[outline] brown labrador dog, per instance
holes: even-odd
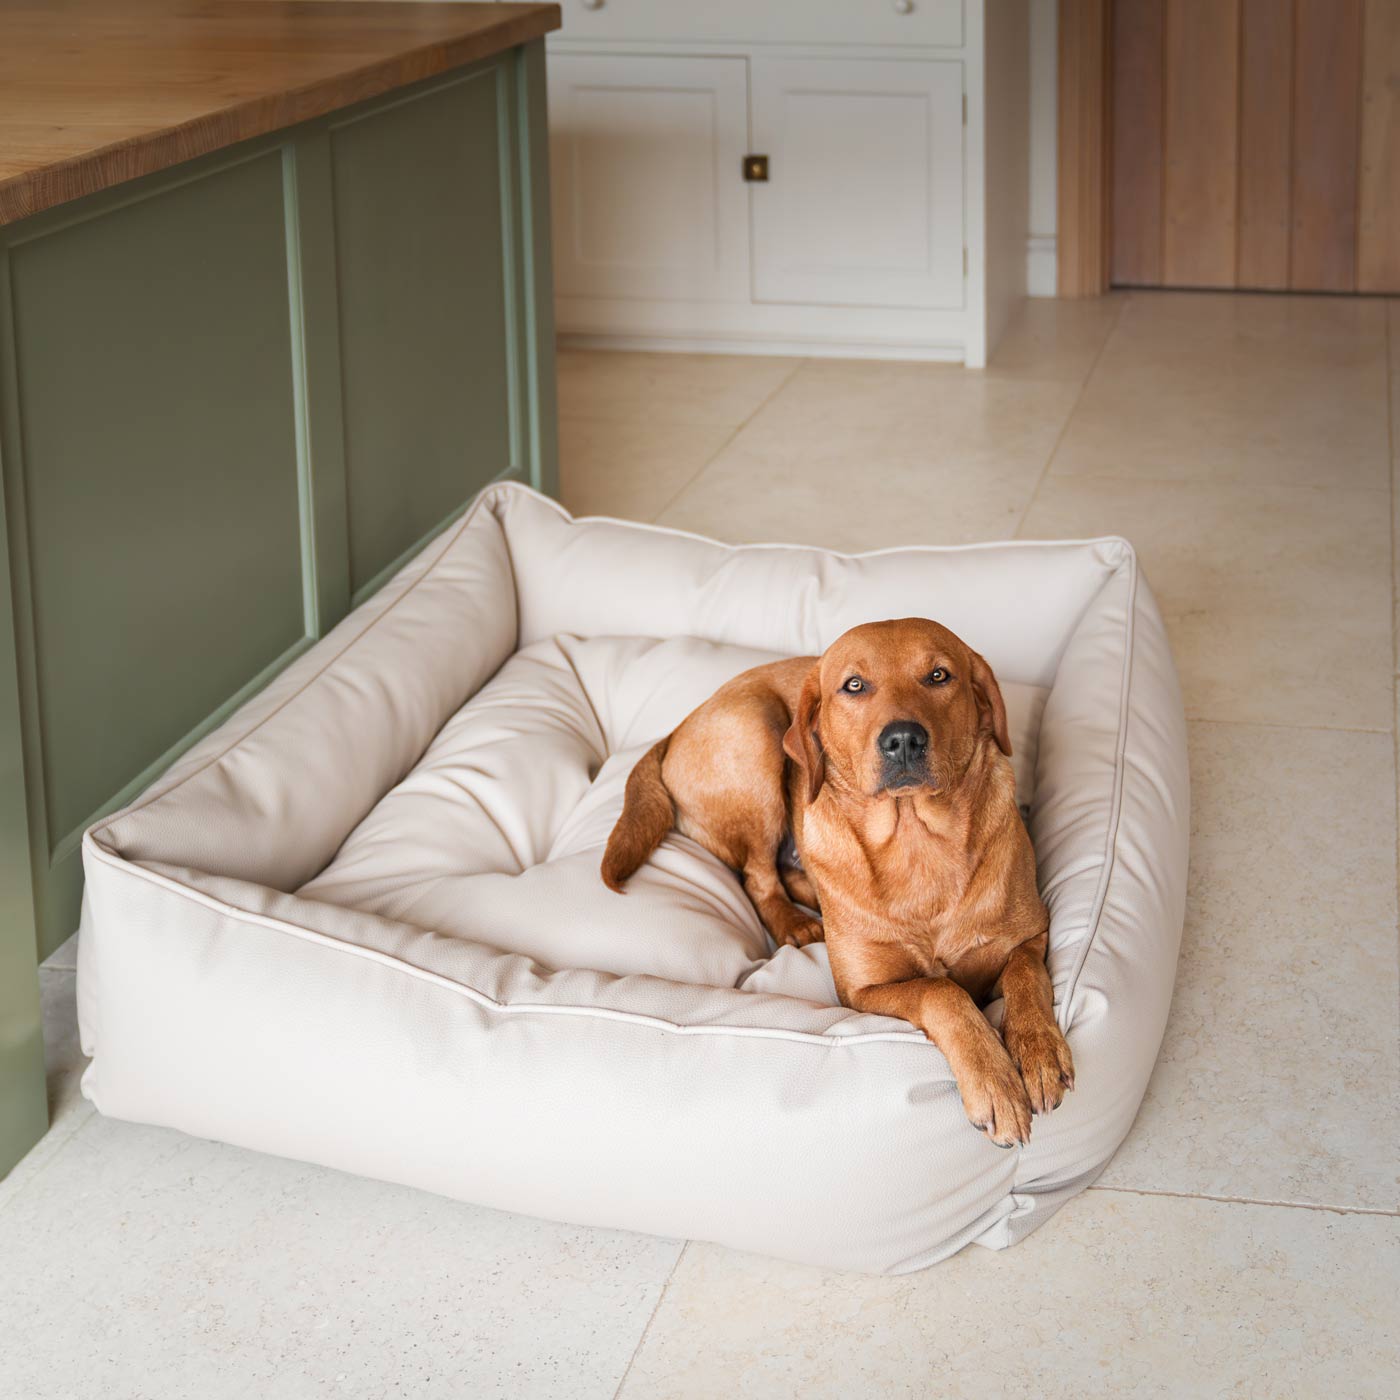
[[[1004,700],[988,663],[946,628],[922,618],[865,624],[846,632],[820,658],[801,657],[753,668],[726,684],[641,759],[628,779],[624,807],[602,858],[602,879],[618,892],[674,825],[737,871],[763,923],[779,945],[826,940],[837,992],[847,1007],[903,1018],[923,1030],[951,1063],[969,1120],[1001,1147],[1028,1141],[1032,1114],[1052,1111],[1074,1083],[1070,1051],[1055,1021],[1046,963],[1048,913],[1038,894],[1033,850],[1017,807]],[[978,1008],[996,994],[1006,999],[1001,1039]],[[780,862],[791,837],[797,861]],[[820,925],[796,906],[821,909]]]

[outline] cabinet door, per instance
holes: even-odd
[[[551,53],[548,66],[556,289],[562,296],[704,301],[748,300],[748,193],[742,178],[742,159],[747,150],[747,60],[737,58],[584,55]]]
[[[952,308],[963,305],[964,194],[961,62],[758,58],[753,65],[754,150],[770,155],[769,182],[753,186],[753,294],[756,301],[845,305]]]

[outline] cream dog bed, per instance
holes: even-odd
[[[1120,540],[898,550],[856,557],[781,546],[733,548],[670,531],[569,515],[524,487],[500,486],[129,807],[89,831],[78,989],[88,1095],[101,1111],[535,1215],[709,1240],[799,1260],[881,1273],[920,1269],[973,1242],[999,1248],[1019,1240],[1097,1175],[1130,1127],[1161,1041],[1182,927],[1188,820],[1183,710],[1161,621],[1129,546]],[[604,889],[596,868],[634,759],[733,673],[781,654],[815,653],[860,620],[934,616],[988,656],[1009,699],[1017,773],[1052,918],[1049,963],[1079,1085],[1022,1150],[1000,1151],[967,1123],[945,1059],[908,1024],[839,1007],[821,945],[774,954],[734,875],[675,832],[620,897]]]

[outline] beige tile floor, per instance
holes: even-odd
[[[1136,542],[1171,628],[1191,723],[1194,818],[1191,889],[1178,987],[1160,1063],[1132,1134],[1101,1180],[1023,1245],[1002,1255],[974,1249],[925,1274],[891,1280],[835,1275],[692,1244],[531,1221],[96,1116],[77,1094],[71,947],[43,970],[55,1127],[0,1189],[0,1393],[8,1397],[547,1397],[1184,1396],[1400,1396],[1400,972],[1397,968],[1394,473],[1400,466],[1400,302],[1138,294],[1090,303],[1030,303],[985,374],[938,366],[570,352],[560,355],[564,498],[573,509],[651,519],[736,540],[791,539],[856,549],[893,543],[1123,532]]]

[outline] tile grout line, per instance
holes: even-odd
[[[51,1167],[56,1159],[67,1151],[77,1137],[93,1122],[101,1117],[94,1106],[89,1105],[89,1111],[80,1115],[64,1135],[53,1142],[44,1160],[32,1169],[23,1181],[11,1190],[0,1195],[0,1215],[12,1207],[15,1201],[21,1198],[39,1176]],[[48,1131],[12,1171],[17,1171],[27,1158],[52,1138],[57,1129],[52,1126]],[[1,1188],[5,1181],[0,1181]]]
[[[657,1301],[648,1317],[616,1388],[613,1394],[612,1400],[620,1400],[623,1389],[653,1323],[660,1310],[670,1286],[692,1241],[684,1241],[671,1270],[658,1295]]]
[[[1400,1209],[1340,1206],[1317,1203],[1274,1200],[1269,1199],[1195,1192],[1096,1185],[1087,1188],[1095,1192],[1186,1200],[1202,1200],[1231,1205],[1248,1205],[1287,1210],[1303,1210],[1335,1214],[1400,1219]]]
[[[1395,318],[1388,303],[1385,332],[1386,351],[1385,398],[1391,515],[1392,675],[1400,674],[1400,618],[1397,614],[1397,606],[1400,602],[1400,591],[1397,587],[1396,496],[1395,483],[1397,452],[1400,448],[1395,419],[1396,399],[1396,366],[1393,327]]]
[[[1396,856],[1396,886],[1397,934],[1394,953],[1400,963],[1400,633],[1397,629],[1397,617],[1400,613],[1400,589],[1397,585],[1396,473],[1398,447],[1396,416],[1397,396],[1394,332],[1396,302],[1386,306],[1386,366],[1385,403],[1390,464],[1391,583],[1392,603],[1392,695],[1393,777],[1397,783],[1396,837],[1393,849]],[[1400,1058],[1400,997],[1398,997],[1395,1029],[1397,1058]]]
[[[1123,298],[1106,335],[1081,383],[1077,394],[1048,454],[1025,505],[1009,538],[1020,538],[1020,532],[1036,501],[1071,424],[1081,405],[1089,384],[1118,328],[1131,298],[1131,294]]]
[[[1390,735],[1393,731],[1392,727],[1332,725],[1298,722],[1273,721],[1188,714],[1186,718],[1188,724],[1210,724],[1346,734]]]
[[[806,358],[799,358],[788,373],[779,382],[730,433],[711,455],[706,458],[699,466],[649,519],[648,523],[656,523],[705,471],[733,442],[737,437],[753,420],[790,382],[793,377],[810,361]]]
[[[1214,489],[1233,489],[1255,493],[1262,490],[1300,491],[1333,496],[1340,494],[1390,498],[1391,493],[1389,485],[1374,486],[1349,486],[1315,485],[1303,482],[1272,481],[1266,484],[1251,481],[1246,478],[1213,476],[1181,477],[1118,475],[1108,471],[1097,470],[1090,472],[1067,472],[1057,479],[1066,482],[1087,482],[1104,481],[1176,488],[1204,487]]]

